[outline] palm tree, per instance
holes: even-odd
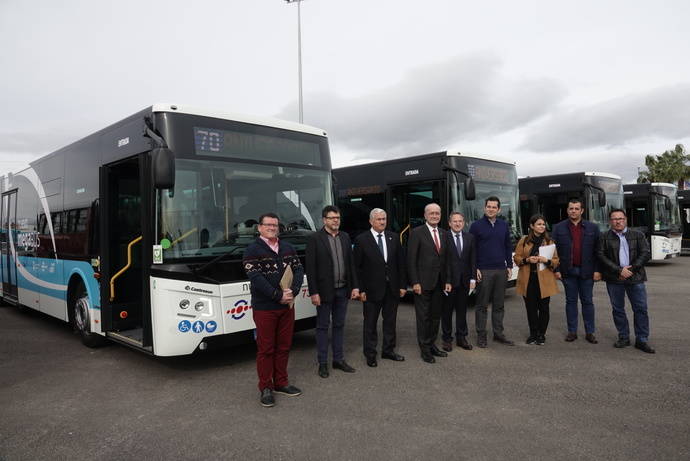
[[[690,165],[686,164],[690,159],[690,155],[686,155],[684,146],[678,143],[673,150],[668,150],[659,155],[648,155],[644,158],[647,169],[640,172],[637,181],[638,183],[649,182],[660,182],[677,183],[679,188],[682,189],[686,179],[690,178]]]

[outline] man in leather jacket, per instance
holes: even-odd
[[[649,328],[649,322],[647,310],[647,296],[645,283],[647,279],[644,265],[650,259],[651,253],[645,236],[640,232],[627,228],[627,219],[624,209],[612,209],[609,214],[610,230],[601,236],[597,250],[597,255],[606,285],[612,307],[613,319],[618,332],[618,339],[613,346],[617,348],[622,348],[630,345],[629,328],[628,320],[625,311],[625,297],[626,293],[631,305],[634,317],[635,347],[647,353],[655,353],[654,349],[648,344]]]

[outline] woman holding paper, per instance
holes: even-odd
[[[550,296],[558,292],[556,278],[553,271],[558,266],[559,261],[554,242],[547,234],[545,218],[540,215],[535,215],[530,218],[530,227],[529,234],[521,239],[516,246],[515,250],[514,259],[519,268],[516,289],[517,293],[523,296],[526,308],[530,332],[527,343],[541,345],[545,344],[545,335],[549,320],[549,306]]]

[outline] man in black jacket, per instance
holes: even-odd
[[[618,331],[618,339],[614,345],[619,349],[630,345],[628,320],[625,311],[625,296],[627,293],[634,315],[635,347],[647,353],[655,353],[654,349],[648,344],[649,328],[649,322],[647,310],[646,275],[644,264],[651,258],[650,250],[645,236],[640,232],[627,228],[627,219],[624,209],[612,209],[609,214],[610,230],[600,238],[597,255],[603,269],[603,274],[613,311],[613,319]]]
[[[395,352],[396,338],[396,318],[399,299],[406,294],[406,283],[404,259],[398,234],[386,230],[387,216],[383,209],[375,208],[370,211],[371,229],[359,235],[355,240],[354,253],[355,265],[360,285],[360,298],[363,303],[364,326],[363,331],[363,350],[368,366],[377,367],[377,324],[380,312],[383,317],[383,335],[382,358],[403,362],[404,357]]]
[[[322,378],[328,378],[328,331],[332,320],[332,336],[333,368],[349,373],[356,372],[345,360],[343,345],[344,341],[343,333],[348,303],[349,299],[359,299],[358,283],[352,256],[352,245],[347,233],[339,231],[340,223],[340,212],[337,207],[330,205],[324,208],[322,212],[324,227],[310,237],[306,249],[306,272],[311,300],[317,310],[317,321],[316,334],[319,366],[318,373]]]
[[[442,348],[447,352],[452,351],[453,329],[452,320],[453,312],[456,312],[456,341],[458,346],[466,350],[472,350],[472,345],[467,341],[468,329],[466,315],[469,291],[475,289],[476,283],[476,256],[474,236],[463,230],[465,225],[464,215],[456,211],[449,214],[449,228],[447,245],[449,249],[448,262],[450,266],[451,284],[453,289],[444,300],[442,316]]]
[[[418,342],[423,360],[428,363],[435,363],[434,356],[441,357],[446,357],[447,353],[438,349],[435,343],[438,333],[442,307],[442,300],[443,292],[451,292],[450,277],[446,261],[448,250],[446,231],[438,227],[441,217],[441,207],[437,204],[431,203],[426,206],[424,211],[425,223],[411,230],[408,242],[408,252],[407,261],[409,280],[413,287]]]

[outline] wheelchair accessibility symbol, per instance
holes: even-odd
[[[184,333],[189,332],[192,326],[190,322],[186,320],[182,320],[184,321],[180,321],[178,325],[178,330]]]

